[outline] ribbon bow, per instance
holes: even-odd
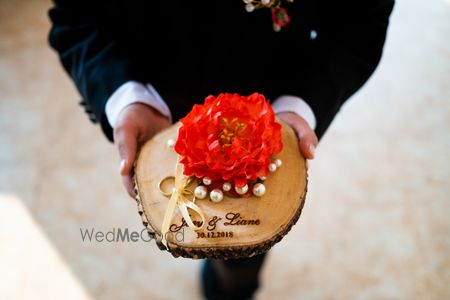
[[[185,195],[193,194],[187,187],[191,181],[193,177],[186,177],[183,172],[183,166],[180,162],[180,157],[178,157],[177,160],[175,175],[175,186],[172,191],[170,195],[170,199],[164,216],[161,230],[162,240],[162,244],[168,249],[166,236],[169,231],[170,226],[173,216],[174,210],[177,205],[187,225],[192,229],[196,231],[202,229],[205,222],[205,218],[202,211],[194,202],[187,199]],[[191,216],[189,215],[188,208],[196,212],[200,217],[202,222],[200,226],[196,226],[193,222]]]

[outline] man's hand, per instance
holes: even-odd
[[[114,139],[115,143],[118,147],[121,160],[120,165],[120,172],[125,187],[128,193],[131,197],[135,196],[134,188],[132,178],[133,165],[138,149],[147,141],[164,128],[170,127],[170,122],[168,118],[162,115],[151,107],[141,103],[133,103],[123,109],[118,118],[114,131]],[[282,112],[276,115],[295,129],[298,135],[300,142],[300,148],[304,156],[308,159],[313,159],[315,148],[318,142],[316,135],[303,118],[294,113],[288,112]]]
[[[151,107],[145,104],[139,103],[134,103],[125,107],[120,113],[114,129],[114,141],[118,148],[121,160],[120,165],[120,172],[125,187],[128,193],[131,197],[135,197],[134,187],[132,178],[133,174],[133,164],[135,160],[137,151],[144,143],[150,139],[157,133],[170,125],[169,119],[161,114]]]
[[[298,115],[292,112],[282,112],[277,114],[277,116],[291,126],[295,130],[297,134],[299,139],[300,147],[302,154],[308,159],[314,159],[315,149],[317,147],[318,141],[317,137],[315,133],[304,119]]]

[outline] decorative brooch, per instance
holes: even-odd
[[[249,13],[254,11],[255,9],[266,8],[270,8],[272,13],[273,28],[275,32],[280,32],[281,28],[287,25],[290,21],[290,17],[287,12],[286,8],[281,6],[285,3],[293,3],[295,0],[242,0],[246,4],[245,8]]]

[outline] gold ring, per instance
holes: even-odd
[[[158,188],[162,195],[163,194],[165,196],[170,197],[172,195],[173,191],[174,188],[175,190],[175,187],[173,188],[171,192],[167,192],[163,191],[161,185],[162,187],[163,182],[164,182],[170,179],[175,180],[175,177],[173,176],[167,176],[161,180],[158,185]]]

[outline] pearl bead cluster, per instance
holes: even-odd
[[[282,166],[282,162],[281,159],[276,159],[271,163],[269,165],[269,171],[271,172],[275,172],[278,168]]]
[[[223,192],[229,192],[232,188],[232,184],[229,182],[224,182],[221,189],[216,188],[210,191],[209,196],[210,200],[217,203],[223,200],[224,196]],[[202,185],[198,185],[194,190],[194,195],[196,199],[205,199],[208,195],[208,190],[207,186],[210,186],[212,183],[212,179],[206,176],[202,180]],[[253,185],[252,190],[253,195],[258,197],[262,197],[266,192],[266,188],[264,184],[260,182],[258,182]],[[274,172],[282,166],[282,159],[274,159],[269,165],[268,169],[270,172]],[[248,192],[249,188],[248,184],[243,185],[245,186],[239,187],[235,186],[234,189],[236,193],[240,195],[244,195]],[[167,146],[169,149],[173,149],[175,142],[174,138],[167,141]],[[266,176],[258,178],[262,181],[266,180]]]
[[[224,196],[223,192],[227,192],[231,190],[232,186],[230,182],[226,182],[222,184],[222,189],[214,189],[210,192],[209,197],[211,201],[215,202],[219,202],[223,200]],[[202,180],[203,185],[197,186],[194,190],[194,196],[198,199],[205,199],[208,194],[208,190],[206,186],[211,185],[212,181],[209,177],[204,177]],[[256,183],[253,187],[252,191],[254,195],[259,197],[263,196],[265,192],[265,188],[264,184],[260,183]],[[249,188],[248,183],[242,187],[235,186],[234,190],[235,190],[237,194],[242,195],[246,194]]]
[[[223,200],[224,196],[223,192],[229,192],[232,188],[231,182],[226,182],[222,184],[222,189],[213,189],[209,194],[210,200],[217,203]],[[207,176],[202,179],[203,185],[197,186],[194,191],[194,196],[198,199],[204,199],[208,196],[208,191],[207,186],[212,185],[212,180]],[[258,197],[262,197],[266,192],[266,188],[264,184],[260,182],[258,182],[253,185],[252,190],[253,195]],[[279,159],[275,159],[269,166],[269,172],[275,172],[282,165],[282,161]],[[250,185],[246,184],[242,187],[234,187],[235,192],[240,195],[244,195],[249,191],[249,186]],[[267,178],[265,177],[258,178],[263,181]]]

